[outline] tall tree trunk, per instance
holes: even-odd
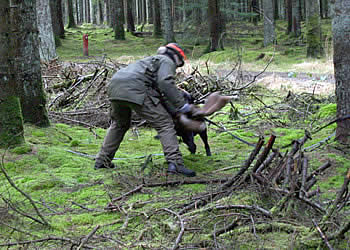
[[[264,15],[264,45],[265,47],[269,45],[274,43],[275,39],[275,25],[273,13],[273,4],[271,0],[265,0],[263,1]]]
[[[167,43],[176,42],[173,27],[173,20],[172,11],[171,0],[162,0],[163,10],[162,16],[162,20],[164,25],[164,37],[165,43]]]
[[[127,16],[126,21],[127,19],[127,30],[132,33],[135,32],[135,27],[133,14],[132,7],[132,0],[126,0],[128,1],[124,1],[126,2]]]
[[[335,0],[334,5],[335,15],[332,22],[334,53],[333,57],[336,85],[337,111],[337,117],[339,118],[350,115],[350,57],[348,56],[350,53],[350,28],[349,24],[350,16],[350,0]],[[349,118],[345,120],[341,120],[337,122],[336,139],[340,142],[346,144],[350,144],[350,120]]]
[[[321,41],[321,28],[320,13],[320,9],[319,0],[306,0],[306,26],[307,48],[307,57],[317,58],[322,57],[324,53],[323,48]]]
[[[50,0],[50,5],[52,18],[52,22],[53,32],[55,37],[56,45],[56,46],[60,45],[56,42],[59,41],[59,38],[64,38],[64,33],[65,33],[63,21],[62,2],[61,0]]]
[[[7,147],[20,144],[24,142],[23,129],[23,123],[19,99],[17,96],[17,86],[15,76],[16,72],[14,66],[16,63],[16,57],[15,59],[16,50],[15,46],[19,45],[19,41],[13,41],[12,31],[16,29],[16,22],[18,17],[11,15],[10,0],[2,0],[0,3],[0,68],[0,86],[1,90],[0,93],[0,147]]]
[[[36,13],[35,9],[36,5],[36,1],[12,0],[13,5],[17,7],[13,9],[15,18],[15,27],[10,41],[18,42],[16,54],[17,56],[16,73],[16,81],[21,84],[18,88],[18,94],[20,98],[24,122],[28,122],[40,126],[49,126],[49,121],[46,108],[46,102],[42,84],[41,70],[39,50],[38,31],[36,19]]]
[[[220,29],[219,24],[220,26],[220,16],[219,9],[218,0],[208,0],[208,18],[210,37],[209,52],[216,51],[219,47]]]
[[[253,14],[252,19],[251,17],[251,21],[255,24],[253,25],[257,25],[257,24],[259,20],[259,9],[258,0],[252,0],[251,3],[251,11]]]
[[[293,20],[292,15],[292,0],[286,0],[286,8],[287,24],[287,30],[286,34],[290,34],[292,31],[292,24]]]
[[[193,7],[193,21],[194,25],[198,26],[199,25],[201,24],[202,20],[202,12],[201,3],[195,0],[193,0],[194,2],[192,3]]]
[[[76,26],[75,19],[74,21],[73,8],[73,0],[67,0],[68,14],[68,23],[67,27],[70,28],[75,28]]]
[[[37,0],[36,8],[37,12],[37,23],[39,31],[39,41],[40,39],[39,49],[40,57],[42,61],[49,61],[56,57],[57,56],[53,31],[50,6],[48,1],[46,0]]]
[[[300,0],[292,0],[292,32],[295,37],[299,37],[301,34],[301,28],[300,24],[301,20],[300,11]]]
[[[112,0],[110,8],[111,8],[111,17],[112,25],[114,32],[114,38],[117,40],[125,40],[125,34],[123,25],[124,21],[124,15],[123,1],[117,0]]]
[[[99,24],[103,24],[104,20],[104,13],[103,15],[104,11],[103,6],[104,6],[102,2],[102,0],[98,0],[98,7],[99,5],[98,10],[99,16],[98,14],[99,18]]]
[[[153,0],[153,6],[152,4],[153,12],[153,37],[158,37],[158,38],[162,36],[161,23],[160,6],[159,0]]]

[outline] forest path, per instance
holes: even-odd
[[[258,78],[257,76],[256,82],[263,85],[268,88],[278,90],[286,91],[290,90],[294,92],[299,93],[303,92],[324,95],[331,95],[335,94],[335,80],[333,74],[298,73],[288,72],[263,72]],[[252,75],[256,75],[260,72],[247,72],[247,74]]]

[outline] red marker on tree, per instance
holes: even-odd
[[[84,34],[83,37],[83,54],[84,56],[88,56],[88,34]]]

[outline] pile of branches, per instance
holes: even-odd
[[[94,61],[86,63],[65,63],[54,61],[43,65],[43,74],[44,84],[48,97],[48,108],[50,119],[55,122],[79,125],[92,128],[95,127],[107,128],[109,125],[109,119],[108,114],[110,105],[106,94],[106,87],[114,73],[127,65],[105,59],[98,61]],[[243,75],[241,70],[240,63],[235,64],[231,70],[221,74],[222,76],[216,72],[212,74],[207,63],[206,64],[207,74],[202,74],[198,68],[193,69],[191,73],[179,72],[176,79],[178,86],[191,94],[199,104],[211,93],[218,91],[225,95],[238,96],[241,91],[249,89],[259,75],[253,76]],[[134,115],[133,122],[137,124],[143,122]]]
[[[253,229],[255,235],[257,229],[255,225],[262,224],[271,225],[281,217],[289,216],[300,220],[303,216],[309,219],[311,225],[309,236],[301,242],[306,246],[311,246],[309,240],[319,234],[320,239],[329,249],[333,249],[329,241],[343,238],[350,229],[350,223],[342,220],[341,210],[349,205],[350,194],[348,190],[350,179],[350,170],[347,174],[343,185],[337,193],[336,199],[327,204],[319,202],[321,191],[319,187],[312,189],[317,183],[318,176],[331,166],[331,162],[327,161],[315,170],[311,171],[308,157],[303,150],[303,146],[307,140],[311,139],[310,133],[306,131],[304,137],[292,142],[290,150],[283,154],[273,147],[276,138],[273,134],[265,145],[265,138],[260,138],[249,156],[240,168],[233,176],[223,179],[204,179],[168,181],[157,183],[143,179],[141,184],[118,197],[113,198],[105,209],[112,212],[124,211],[123,205],[127,197],[150,188],[162,186],[172,186],[201,183],[211,184],[220,183],[209,192],[196,197],[172,209],[164,208],[166,212],[173,215],[179,222],[180,231],[175,241],[173,249],[178,248],[184,234],[192,228],[198,228],[198,220],[208,220],[207,216],[196,220],[194,215],[210,212],[227,211],[247,211],[247,213],[236,213],[235,219],[229,224],[223,222],[216,221],[216,225],[225,224],[222,228],[215,227],[209,235],[218,247],[219,236],[224,235],[238,228],[246,226]],[[276,197],[268,208],[257,205],[242,205],[232,204],[225,199],[235,195],[235,192],[253,190],[269,198]],[[274,230],[293,231],[294,223],[286,220],[284,227]],[[198,247],[213,246],[212,243],[198,242],[191,245]],[[207,234],[207,228],[196,229]],[[312,221],[308,216],[312,214]]]

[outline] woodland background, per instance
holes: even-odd
[[[87,0],[27,1],[5,0],[0,3],[0,63],[1,67],[0,120],[1,170],[0,183],[0,246],[4,248],[51,249],[55,248],[88,249],[304,249],[349,249],[349,167],[349,116],[350,112],[349,63],[346,55],[350,50],[348,19],[350,11],[349,1],[268,0],[206,1],[172,0],[100,1]],[[177,72],[177,84],[188,91],[199,101],[215,91],[234,96],[234,100],[221,111],[209,117],[208,134],[213,155],[207,158],[201,140],[196,137],[197,153],[192,156],[181,143],[186,166],[197,171],[198,177],[167,176],[160,144],[154,137],[157,133],[135,115],[133,124],[114,160],[119,167],[115,170],[94,171],[93,164],[109,123],[108,115],[109,103],[104,90],[114,72],[137,59],[154,54],[158,47],[169,42],[179,42],[189,57],[187,64]],[[83,49],[83,37],[88,34],[89,50]]]

